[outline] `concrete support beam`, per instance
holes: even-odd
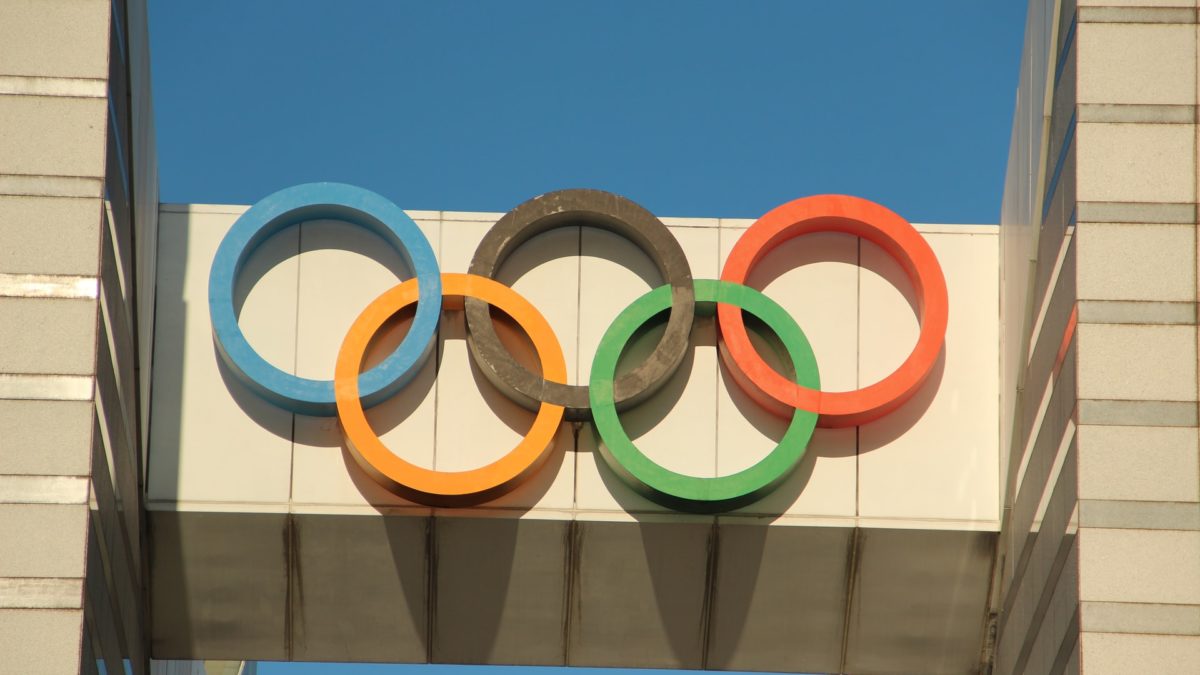
[[[772,526],[740,518],[680,517],[619,521],[503,517],[233,513],[152,511],[152,651],[156,659],[250,658],[261,659],[733,669],[867,673],[968,673],[977,668],[995,533],[940,530]]]

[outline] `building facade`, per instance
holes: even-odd
[[[145,3],[15,0],[0,7],[0,277],[0,485],[0,668],[5,672],[145,673],[148,667],[146,530],[142,496],[148,381],[153,302],[154,254],[158,198]]]
[[[1196,113],[1196,3],[1167,0],[1034,2],[1030,4],[1001,223],[1002,371],[1002,439],[1007,468],[1004,527],[997,559],[995,673],[1059,673],[1188,672],[1200,667],[1200,490],[1196,428]]]
[[[1200,442],[1197,254],[1200,6],[1193,0],[1030,0],[1000,227],[918,226],[945,268],[952,305],[942,370],[895,422],[817,431],[812,460],[762,506],[717,516],[678,515],[631,492],[603,464],[587,423],[562,426],[563,459],[497,505],[475,510],[426,508],[373,485],[342,447],[336,423],[266,407],[218,366],[204,302],[213,250],[247,207],[158,204],[145,2],[137,0],[8,0],[0,5],[0,673],[148,673],[153,659],[265,659],[640,666],[864,673],[1200,673]],[[344,259],[371,247],[329,224],[306,223],[278,236],[258,264],[259,283],[240,292],[246,332],[303,375],[306,353],[335,352],[342,335],[300,318],[314,307],[349,324],[358,305],[296,290],[329,270],[352,277],[366,301],[393,279],[391,262],[370,269]],[[857,320],[865,306],[914,336],[912,288],[871,246],[850,238],[821,240],[805,267],[844,300],[790,311],[852,312],[809,336],[816,350],[846,362],[828,375],[850,390],[892,362],[857,355],[872,333]],[[580,319],[577,298],[634,293],[655,270],[606,286],[598,280],[637,256],[577,226],[508,276],[554,323],[568,322],[573,376],[604,330]],[[438,454],[449,437],[479,445],[445,401],[501,419],[478,434],[503,439],[525,414],[473,379],[460,329],[449,328],[424,388],[398,404],[411,419],[392,426],[421,438],[431,465],[460,471],[486,455]],[[719,371],[714,348],[702,357],[711,379],[686,378],[643,436],[687,438],[719,475],[726,448],[763,442],[754,430],[664,421],[665,409],[698,405],[692,420],[750,414]],[[411,212],[446,272],[467,272],[471,251],[501,214]],[[714,276],[748,221],[664,219],[700,277]],[[593,246],[593,272],[568,259]],[[688,469],[691,451],[660,459]],[[811,280],[780,275],[784,291]],[[158,673],[199,667],[158,663]],[[315,348],[292,338],[316,334]]]

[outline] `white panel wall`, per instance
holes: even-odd
[[[222,503],[286,505],[290,491],[291,435],[292,415],[261,400],[219,369],[208,313],[207,296],[209,266],[223,235],[240,212],[201,212],[190,214],[161,212],[158,279],[158,307],[152,413],[151,451],[147,492],[148,502],[194,502],[218,509]],[[294,229],[270,240],[247,264],[247,275],[259,278],[245,298],[241,324],[249,340],[264,358],[280,368],[293,369],[295,360],[296,304],[283,299],[295,293],[298,278],[297,233]]]
[[[224,374],[213,347],[206,298],[209,265],[219,240],[244,207],[164,206],[160,239],[159,290],[149,496],[154,509],[350,512],[417,506],[382,491],[360,472],[343,448],[336,420],[291,415],[261,402]],[[997,229],[983,226],[921,226],[942,263],[950,289],[951,317],[945,353],[928,385],[906,406],[883,421],[857,429],[818,430],[799,469],[783,486],[742,513],[784,518],[780,523],[996,529],[999,519]],[[791,312],[814,345],[825,390],[848,390],[877,380],[899,364],[914,342],[917,329],[908,281],[878,249],[851,236],[813,235],[785,244],[762,261],[749,280]],[[252,344],[278,367],[310,377],[329,377],[343,334],[363,306],[409,271],[373,236],[339,223],[318,222],[295,227],[273,238],[252,260],[244,282],[243,326]],[[446,312],[441,325],[442,351],[406,390],[368,414],[392,451],[415,463],[444,470],[461,470],[491,462],[518,441],[534,416],[497,393],[473,365],[466,347],[461,312]],[[563,345],[571,383],[586,383],[595,346],[617,312],[662,280],[648,258],[616,235],[589,228],[566,228],[539,236],[522,247],[497,274],[544,313]],[[692,356],[658,396],[622,416],[631,434],[648,455],[676,471],[703,476],[724,475],[744,468],[771,450],[784,426],[743,396],[718,361],[714,320],[701,316],[694,327]],[[486,506],[516,514],[625,520],[634,513],[666,510],[635,495],[601,464],[590,425],[564,425],[557,441],[564,448],[540,475],[514,493]],[[413,212],[438,254],[443,271],[465,272],[478,242],[499,214]],[[713,278],[749,220],[664,219],[682,244],[696,278]],[[399,320],[374,350],[377,358],[401,338],[406,324]],[[516,338],[510,342],[520,358],[531,358]]]
[[[949,281],[950,319],[944,351],[929,381],[903,409],[859,429],[860,516],[878,518],[953,519],[967,521],[999,520],[998,429],[993,421],[998,415],[998,369],[990,366],[998,359],[997,305],[978,301],[980,297],[995,297],[998,292],[996,275],[971,279],[978,269],[995,270],[998,263],[995,237],[990,234],[959,234],[947,229],[927,235]],[[864,318],[860,346],[860,384],[868,385],[891,373],[908,355],[920,329],[909,303],[913,295],[899,266],[874,245],[864,241],[860,309]],[[992,357],[981,363],[984,353]]]

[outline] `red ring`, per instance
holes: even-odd
[[[818,195],[798,199],[774,208],[751,226],[737,241],[722,271],[722,280],[744,285],[751,268],[776,247],[797,236],[819,232],[839,232],[861,237],[879,246],[901,265],[916,291],[920,333],[912,353],[894,372],[872,385],[848,392],[823,392],[798,385],[778,373],[762,359],[749,340],[740,308],[720,303],[717,310],[722,344],[721,354],[736,380],[749,396],[768,409],[788,416],[794,408],[818,412],[821,427],[849,427],[871,422],[891,412],[912,397],[931,372],[944,343],[948,317],[948,295],[944,276],[934,253],[925,240],[906,220],[883,206],[864,199],[843,195]]]

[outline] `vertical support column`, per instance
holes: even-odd
[[[0,543],[0,673],[79,673],[82,656],[92,651],[84,637],[90,482],[93,449],[98,300],[108,104],[110,5],[108,0],[4,0],[0,9],[0,208]],[[84,672],[96,670],[90,654]]]
[[[1197,431],[1197,8],[1194,2],[1080,0],[1078,34],[1078,227],[1077,231],[1078,341],[1078,647],[1065,663],[1071,671],[1092,674],[1125,672],[1200,673],[1200,454]]]

